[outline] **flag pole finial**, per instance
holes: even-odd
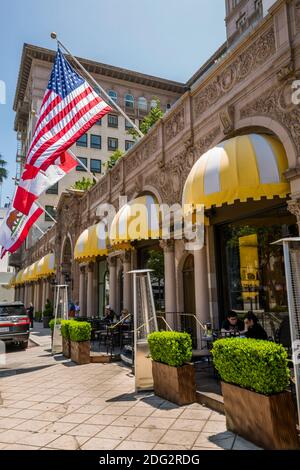
[[[57,33],[56,32],[52,32],[50,36],[51,36],[52,39],[56,40],[57,38]]]

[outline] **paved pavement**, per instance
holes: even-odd
[[[179,450],[192,449],[197,450],[214,449],[253,450],[257,447],[226,430],[225,417],[198,404],[179,407],[150,393],[134,394],[134,379],[129,369],[117,363],[107,364],[91,364],[79,366],[60,356],[53,357],[49,348],[50,342],[48,335],[43,335],[37,331],[32,336],[39,337],[41,346],[31,347],[25,351],[11,350],[7,355],[6,369],[0,369],[0,449],[46,449],[87,450],[136,449]]]

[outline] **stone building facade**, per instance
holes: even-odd
[[[118,313],[122,307],[132,311],[132,293],[131,278],[125,274],[131,269],[145,267],[145,251],[152,248],[163,250],[165,273],[165,309],[167,321],[176,328],[176,314],[185,312],[193,314],[202,324],[210,320],[217,328],[228,309],[243,311],[248,309],[277,311],[285,308],[285,291],[281,252],[270,252],[269,247],[277,236],[296,234],[300,221],[300,106],[292,103],[293,83],[300,75],[300,5],[298,0],[278,0],[260,22],[232,48],[195,80],[167,114],[120,161],[95,187],[85,194],[62,193],[57,210],[57,223],[31,248],[23,255],[22,267],[28,266],[50,252],[54,252],[56,260],[56,282],[68,282],[70,286],[70,298],[80,301],[82,315],[102,315],[99,306],[103,283],[101,263],[105,263],[109,276],[109,303]],[[134,241],[130,250],[111,251],[106,257],[95,257],[79,263],[74,258],[75,245],[82,232],[100,220],[98,208],[101,203],[111,203],[118,209],[118,195],[126,195],[129,201],[141,195],[150,194],[160,203],[181,204],[185,183],[193,166],[208,150],[237,137],[252,134],[273,138],[284,148],[288,166],[283,175],[290,189],[287,197],[255,198],[250,196],[243,202],[226,203],[206,210],[205,247],[200,251],[186,252],[184,240],[160,241],[156,240]],[[40,309],[51,289],[49,279],[17,286],[16,295],[28,303],[34,297],[36,308]],[[257,240],[247,245],[251,252],[250,271],[245,282],[242,277],[242,239],[245,234]]]

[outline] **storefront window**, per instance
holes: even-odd
[[[220,270],[220,288],[222,292],[222,300],[221,310],[223,319],[228,310],[234,310],[242,315],[250,310],[260,314],[268,313],[277,318],[288,312],[284,265],[283,251],[281,246],[271,244],[282,238],[290,236],[298,236],[294,218],[283,208],[264,213],[254,217],[223,225],[218,227]]]

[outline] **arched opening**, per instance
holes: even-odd
[[[67,237],[65,241],[62,253],[61,264],[61,270],[62,282],[70,287],[70,292],[72,289],[72,280],[71,276],[72,260],[72,247],[71,242],[69,237]]]
[[[195,298],[195,287],[194,264],[194,256],[191,254],[187,256],[187,257],[184,263],[182,271],[183,282],[184,304],[184,311],[181,317],[181,326],[182,330],[187,332],[191,334],[193,343],[193,347],[195,348],[197,344],[197,338],[196,325],[194,317],[196,313]]]

